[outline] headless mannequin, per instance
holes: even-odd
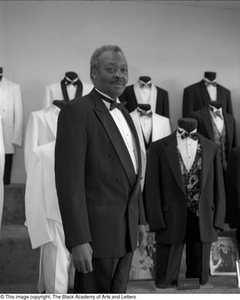
[[[4,68],[0,67],[0,82],[2,80],[3,74],[3,69]]]
[[[65,77],[67,77],[72,81],[77,79],[78,78],[78,74],[72,71],[69,71],[65,73]]]
[[[208,79],[208,80],[212,82],[212,81],[216,80],[216,72],[213,72],[207,71],[204,73],[204,77]]]
[[[217,109],[223,108],[222,107],[222,103],[218,101],[210,101],[209,105],[210,105],[214,107]]]
[[[196,129],[197,129],[197,124],[198,126],[197,120],[192,118],[183,118],[178,120],[178,126],[186,131],[190,133],[191,132]]]
[[[151,105],[149,104],[138,104],[138,106],[141,110],[146,111],[150,111],[151,109]]]
[[[139,79],[140,80],[145,83],[149,82],[150,80],[151,82],[151,77],[147,76],[140,76]]]

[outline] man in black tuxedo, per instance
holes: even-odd
[[[216,82],[216,72],[205,72],[204,77],[201,81],[193,84],[185,88],[183,92],[182,115],[184,117],[188,117],[189,113],[200,109],[208,105],[210,101],[217,101],[221,102],[225,111],[226,112],[233,115],[232,105],[231,98],[231,92],[227,89],[221,85]]]
[[[74,265],[76,269],[74,288],[74,293],[125,293],[134,250],[137,245],[138,229],[141,236],[145,239],[145,232],[144,228],[145,220],[140,184],[141,170],[141,157],[138,136],[131,118],[126,108],[119,102],[118,98],[124,90],[128,80],[128,65],[122,50],[117,46],[102,46],[93,53],[90,63],[91,67],[90,72],[94,87],[90,94],[82,98],[70,101],[60,112],[58,123],[55,156],[56,185],[67,247],[72,253]]]

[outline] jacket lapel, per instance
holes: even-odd
[[[63,98],[65,101],[69,101],[69,98],[66,85],[64,79],[61,81],[61,88],[63,96]],[[56,100],[58,99],[53,99]]]
[[[133,165],[132,161],[127,148],[121,134],[118,129],[115,123],[103,102],[94,89],[91,94],[93,101],[95,105],[95,112],[98,118],[102,124],[108,136],[111,141],[120,161],[125,171],[131,185],[132,187],[136,181],[136,176]],[[139,155],[140,151],[139,144],[138,142],[137,150]],[[141,164],[138,160],[138,162],[141,167]],[[135,129],[134,124],[131,128],[133,127]],[[135,132],[134,135],[135,137]],[[142,156],[137,156],[140,157]]]
[[[200,83],[200,90],[202,95],[203,101],[203,106],[206,106],[210,101],[210,97],[204,81],[203,79]]]
[[[168,161],[169,164],[173,174],[180,188],[185,195],[185,189],[183,183],[182,175],[180,167],[179,159],[178,155],[177,146],[176,131],[172,134],[172,138],[170,141],[168,145],[166,145],[165,151]]]
[[[212,141],[214,141],[214,136],[213,127],[211,119],[211,116],[209,111],[207,107],[203,109],[201,113],[202,113],[203,119],[203,123],[209,136]]]
[[[60,110],[59,108],[51,105],[47,110],[45,114],[44,113],[44,117],[46,121],[46,122],[54,136],[56,139],[57,125],[57,121]]]
[[[202,191],[206,183],[207,175],[209,171],[209,168],[211,164],[212,160],[212,151],[211,142],[210,142],[203,137],[202,135],[198,135],[202,148],[202,174],[201,185],[201,189]]]

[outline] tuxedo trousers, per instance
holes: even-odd
[[[101,259],[93,258],[92,262],[93,266],[93,271],[85,274],[80,273],[76,270],[75,274],[74,289],[74,293],[126,293],[127,284],[133,256],[133,253],[131,252],[119,258],[113,258]]]
[[[73,288],[74,276],[74,270],[69,251],[66,249],[64,235],[62,225],[49,219],[49,227],[53,241],[45,244],[40,247],[40,258],[39,273],[38,290],[40,293],[55,294],[67,294],[68,290]]]
[[[13,154],[5,154],[5,158],[4,175],[3,177],[4,185],[7,185],[11,183],[11,174],[12,168]]]
[[[167,244],[157,243],[156,246],[156,255],[155,278],[155,283],[156,287],[161,288],[169,288],[175,286],[177,282],[180,270],[184,245],[186,245],[186,275],[185,273],[186,278],[199,278],[200,284],[204,284],[208,282],[209,272],[210,257],[211,243],[202,243],[200,238],[199,225],[199,220],[197,216],[193,212],[188,209],[187,216],[187,223],[184,243],[171,245]]]

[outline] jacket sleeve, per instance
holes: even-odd
[[[19,85],[18,84],[15,88],[14,97],[14,132],[12,142],[13,145],[20,147],[22,147],[23,133],[23,112],[22,101],[21,90]]]
[[[81,118],[78,117],[79,111],[75,112],[71,105],[66,105],[60,112],[58,119],[57,133],[55,151],[55,179],[60,211],[62,219],[65,236],[66,247],[70,249],[75,246],[86,243],[91,242],[91,238],[86,201],[85,182],[85,161],[87,149],[87,135],[85,130],[85,126],[81,123]]]

